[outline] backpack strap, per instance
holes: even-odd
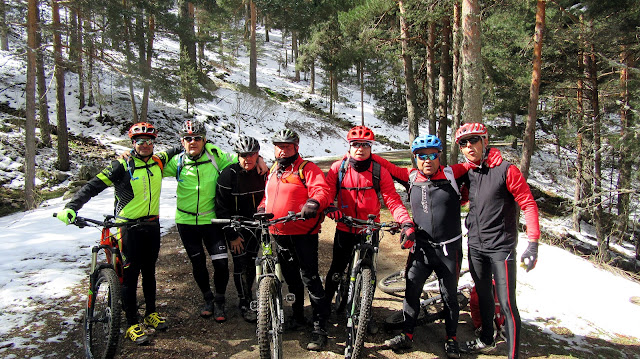
[[[179,182],[184,181],[180,179],[180,175],[182,170],[184,166],[184,159],[185,153],[183,150],[178,156],[177,162],[176,179]],[[202,149],[206,152],[207,157],[214,167],[216,171],[219,175],[221,172],[213,154],[206,150],[207,149]],[[193,165],[196,166],[206,163],[207,162],[197,162]]]
[[[373,187],[377,194],[380,194],[380,179],[381,165],[375,161],[371,161],[373,162],[372,169],[372,175]]]
[[[360,189],[364,189],[373,188],[376,192],[376,194],[380,195],[380,180],[381,166],[379,163],[372,160],[372,179],[373,185],[372,187],[362,188]],[[347,158],[343,158],[340,168],[338,172],[338,180],[336,183],[337,190],[336,193],[336,199],[341,188],[346,189],[356,189],[352,188],[342,187],[342,183],[347,167]]]
[[[152,166],[157,165],[159,166],[161,171],[163,170],[164,166],[161,159],[156,155],[152,155],[151,158],[154,162],[153,164],[145,164],[145,165],[141,167],[136,167],[135,162],[134,154],[132,149],[131,154],[131,155],[126,163],[127,169],[129,173],[131,180],[136,180],[140,178],[138,176],[134,177],[134,173],[136,169],[137,168],[146,168],[149,172],[152,175],[149,169]]]
[[[301,181],[305,188],[307,188],[306,180],[303,171],[304,167],[308,164],[309,161],[307,160],[303,160],[298,169],[298,175]]]
[[[451,185],[460,198],[461,194],[456,180],[451,167],[450,166],[446,166],[443,171],[445,175],[445,176],[449,181]]]
[[[412,188],[418,174],[418,172],[417,170],[409,173],[409,189],[407,193],[410,195],[411,191],[411,187]]]

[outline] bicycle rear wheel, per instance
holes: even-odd
[[[272,277],[265,277],[260,281],[258,292],[258,306],[257,335],[261,359],[271,358],[278,359],[282,359],[282,331],[280,318],[282,305],[282,300],[277,287],[277,280]]]
[[[121,306],[121,290],[119,280],[115,272],[112,268],[103,268],[99,269],[94,281],[90,286],[89,296],[87,301],[84,322],[84,341],[85,351],[87,358],[106,359],[114,358],[117,348],[120,334]]]
[[[391,294],[405,291],[406,287],[406,274],[405,270],[401,270],[390,274],[384,277],[378,281],[378,288],[382,291],[388,294]]]
[[[345,353],[345,358],[350,358],[354,359],[359,358],[362,351],[368,324],[371,317],[371,307],[373,300],[375,285],[371,268],[363,268],[361,273],[357,275],[355,283],[354,293],[352,305],[347,327],[348,332]]]

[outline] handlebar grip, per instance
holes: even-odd
[[[217,219],[211,219],[211,223],[214,224],[227,224],[231,223],[231,220],[229,219],[219,219],[215,218]]]

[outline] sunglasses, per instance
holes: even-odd
[[[437,152],[433,153],[427,154],[416,154],[416,157],[421,160],[424,161],[428,160],[432,161],[436,160],[439,156],[439,153]]]
[[[239,153],[239,156],[244,158],[249,157],[255,156],[258,152],[245,152],[243,153]]]
[[[467,139],[463,139],[459,140],[459,146],[462,147],[466,146],[468,142],[469,143],[472,144],[472,145],[477,143],[477,142],[481,140],[481,137],[479,136],[475,136]]]
[[[143,144],[149,145],[153,145],[155,141],[153,140],[155,139],[136,139],[135,141],[136,145],[145,145]]]
[[[203,140],[203,137],[201,136],[186,136],[182,138],[187,142],[193,142],[191,141],[199,142]]]
[[[355,148],[370,148],[371,146],[371,144],[367,142],[352,142],[350,145]]]

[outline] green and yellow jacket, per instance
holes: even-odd
[[[225,152],[211,143],[205,143],[205,152],[198,159],[192,160],[184,151],[169,160],[163,171],[163,177],[174,177],[178,180],[177,191],[177,207],[175,219],[178,224],[202,225],[211,224],[211,219],[216,218],[215,209],[215,199],[217,182],[220,172],[230,164],[238,162],[237,154]]]
[[[118,217],[118,221],[123,221],[159,215],[159,200],[161,192],[162,172],[170,158],[176,153],[173,151],[161,152],[155,154],[145,162],[139,158],[133,156],[127,160],[123,159],[114,160],[104,169],[79,190],[65,207],[70,208],[77,212],[85,203],[108,187],[113,186],[115,193],[114,215]]]

